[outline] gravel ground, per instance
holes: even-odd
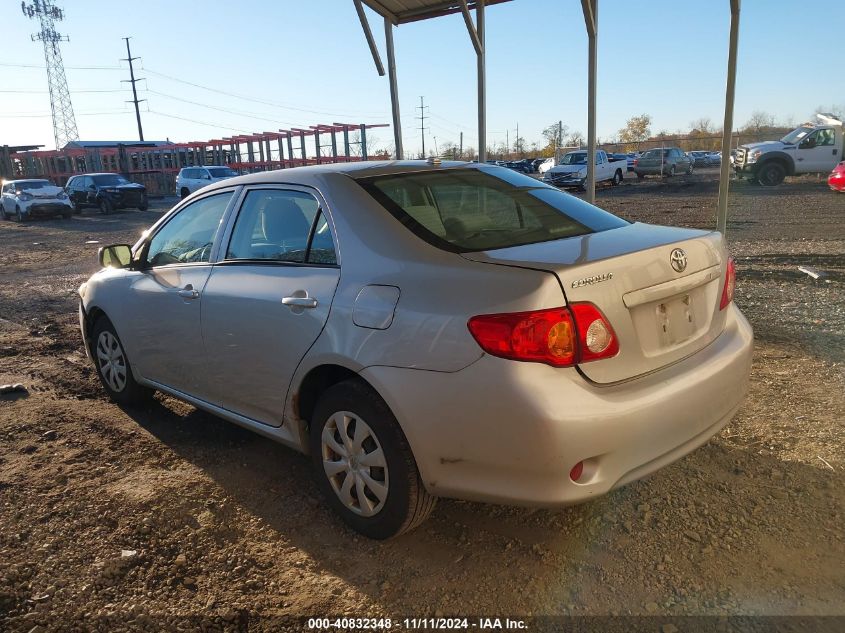
[[[274,631],[290,616],[569,615],[650,615],[663,633],[679,630],[668,619],[683,615],[845,615],[845,545],[843,541],[845,380],[845,226],[845,196],[833,194],[820,182],[805,179],[766,190],[735,182],[730,199],[729,239],[738,263],[737,302],[754,325],[757,341],[749,396],[734,421],[707,445],[668,468],[590,503],[560,511],[530,510],[442,500],[429,521],[416,531],[384,544],[358,537],[339,523],[320,501],[306,458],[163,395],[145,411],[124,411],[106,400],[80,345],[75,314],[75,287],[96,268],[96,247],[109,242],[131,242],[159,215],[155,210],[102,216],[90,213],[68,220],[0,224],[0,383],[23,382],[29,397],[0,401],[0,630],[217,630],[244,628]],[[666,181],[652,180],[599,190],[598,204],[633,221],[712,228],[717,188],[712,171]],[[807,265],[826,273],[818,281],[797,270]]]

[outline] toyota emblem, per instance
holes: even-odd
[[[679,248],[675,248],[670,255],[670,262],[673,269],[679,273],[684,271],[687,266],[687,257],[685,251]]]

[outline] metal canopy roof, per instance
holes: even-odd
[[[395,25],[408,23],[460,12],[464,3],[460,0],[363,0],[363,3]],[[488,6],[508,1],[510,0],[487,0],[483,3]],[[476,0],[469,0],[467,4],[469,10],[475,9],[477,4]]]

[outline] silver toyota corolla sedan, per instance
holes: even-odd
[[[388,538],[415,527],[430,513],[437,497],[551,507],[583,502],[651,473],[702,445],[732,419],[744,396],[751,364],[752,329],[732,301],[735,269],[719,233],[628,222],[528,176],[486,164],[401,161],[326,165],[252,174],[211,185],[190,196],[152,226],[134,246],[114,245],[100,250],[102,269],[81,286],[80,322],[85,344],[107,393],[120,404],[134,405],[160,390],[312,456],[319,484],[329,504],[355,529],[373,538]]]

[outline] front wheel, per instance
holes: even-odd
[[[19,205],[18,207],[17,205],[15,216],[17,221],[21,223],[25,222],[28,218],[29,214],[23,212]]]
[[[139,211],[147,211],[149,207],[149,206],[148,202],[144,201],[138,208]]]
[[[106,198],[102,198],[99,202],[99,209],[102,214],[109,214],[113,211],[113,206],[111,202]]]
[[[111,322],[105,316],[101,316],[94,325],[91,337],[91,350],[98,376],[109,397],[118,404],[129,406],[137,406],[150,399],[154,391],[140,385],[134,379],[129,361],[119,338]]]
[[[757,177],[760,183],[765,186],[775,186],[782,183],[786,175],[786,171],[780,163],[776,162],[768,162],[758,169]]]
[[[184,199],[190,195],[190,192],[188,188],[184,187],[182,187],[180,191],[180,199]]]
[[[674,164],[669,167],[667,175],[670,177],[674,177],[676,174],[676,168]]]
[[[623,180],[623,176],[621,170],[616,170],[612,180],[612,185],[617,186],[621,184]]]
[[[407,440],[388,406],[374,390],[360,380],[348,380],[330,387],[320,398],[311,420],[310,447],[315,473],[322,493],[332,508],[353,529],[372,539],[388,539],[415,528],[431,513],[436,501],[425,489]]]
[[[691,162],[688,167],[686,173],[688,175],[692,175],[694,170],[694,167],[692,162]]]

